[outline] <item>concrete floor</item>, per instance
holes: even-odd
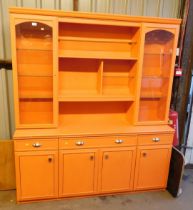
[[[163,192],[155,192],[141,193],[125,195],[101,197],[88,198],[76,199],[65,200],[53,201],[37,202],[29,204],[23,204],[17,205],[15,202],[15,191],[0,191],[0,210],[61,210],[193,210],[193,170],[185,170],[185,176],[184,176],[182,185],[183,193],[179,198],[173,198],[167,191]]]

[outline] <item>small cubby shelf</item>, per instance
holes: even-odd
[[[59,61],[59,101],[134,101],[135,82],[136,63],[135,61],[115,60],[88,59],[64,58],[60,58]]]
[[[106,25],[108,26],[87,24],[65,23],[61,22],[59,25],[59,36],[58,43],[59,49],[59,58],[86,58],[101,59],[134,60],[138,60],[138,45],[139,47],[138,39],[140,31],[140,26],[130,26],[126,27],[114,26]]]
[[[79,101],[81,102],[63,102],[59,103],[59,128],[65,128],[66,132],[73,133],[73,132],[88,133],[95,133],[99,132],[103,133],[115,131],[124,131],[132,123],[133,111],[133,102],[121,101],[123,102],[116,101],[112,102],[108,101],[104,102],[96,102],[90,101],[92,102]]]

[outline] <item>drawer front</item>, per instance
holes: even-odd
[[[15,151],[33,151],[50,150],[57,150],[58,148],[58,139],[35,139],[31,140],[31,139],[29,140],[14,140],[14,145]]]
[[[173,140],[173,134],[163,134],[157,133],[159,134],[154,133],[156,134],[140,135],[138,137],[138,144],[141,145],[151,145],[172,144]]]
[[[67,149],[72,148],[70,149],[79,148],[90,148],[101,147],[105,147],[124,146],[132,146],[137,144],[137,136],[133,135],[131,136],[117,136],[99,137],[90,137],[74,138],[63,138],[59,139],[59,149]]]

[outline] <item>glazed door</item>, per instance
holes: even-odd
[[[32,200],[39,199],[56,198],[58,195],[58,152],[54,151],[37,151],[33,152],[15,152],[16,168],[16,177],[18,182],[17,189],[17,196],[19,201]]]
[[[176,49],[178,32],[177,28],[168,28],[160,25],[160,28],[156,28],[148,26],[145,29],[144,51],[141,84],[141,88],[139,105],[139,109],[138,122],[147,124],[148,123],[152,124],[159,123],[167,123],[171,92],[173,77],[175,57],[176,55]]]
[[[71,196],[78,195],[91,194],[95,192],[96,184],[96,163],[97,155],[96,150],[89,150],[82,149],[78,150],[74,150],[60,151],[60,186],[59,193],[60,191],[60,196]]]
[[[157,189],[165,188],[167,183],[169,165],[170,161],[171,151],[171,146],[142,146],[138,148],[137,155],[136,169],[135,176],[135,185],[134,189],[136,190]]]
[[[105,149],[102,153],[102,157],[101,155],[102,161],[101,172],[100,177],[101,175],[100,182],[100,191],[105,192],[127,191],[129,191],[133,189],[133,177],[134,173],[135,157],[135,147],[129,147],[127,148]]]
[[[12,43],[14,82],[15,105],[16,119],[16,127],[21,128],[26,128],[52,127],[56,126],[57,106],[56,87],[56,69],[57,61],[56,56],[57,48],[55,40],[56,40],[56,28],[54,18],[46,20],[35,16],[30,16],[29,19],[23,19],[18,16],[11,17],[12,33]]]

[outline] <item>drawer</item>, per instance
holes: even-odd
[[[14,145],[15,151],[32,151],[49,150],[57,150],[58,148],[58,139],[31,139],[29,140],[14,140]]]
[[[102,147],[106,147],[125,146],[132,146],[137,144],[137,136],[133,135],[129,136],[112,136],[98,137],[94,137],[70,138],[65,138],[59,139],[59,149],[67,149],[72,148],[70,149],[77,148],[89,148]]]
[[[164,134],[156,133],[158,134],[154,133],[156,134],[140,135],[138,137],[138,144],[141,145],[151,145],[166,144],[172,144],[173,140],[173,134],[169,133],[171,134]]]

